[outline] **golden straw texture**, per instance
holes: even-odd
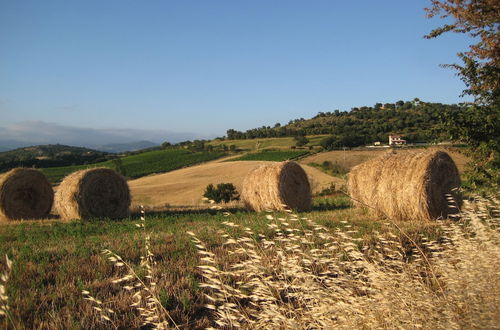
[[[122,218],[128,216],[131,199],[128,185],[125,179],[113,170],[105,168],[95,168],[75,172],[67,176],[58,187],[55,198],[55,205],[58,212],[62,219],[79,219],[100,218],[104,217],[109,218]]]
[[[242,196],[242,200],[247,208],[259,212],[265,210],[279,210],[292,209],[300,211],[308,211],[311,207],[311,191],[309,181],[307,175],[300,165],[294,162],[289,161],[279,163],[265,164],[255,169],[248,174],[243,183]]]
[[[43,173],[35,169],[21,168],[17,168],[0,175],[0,217],[9,220],[34,219],[47,217],[52,207],[54,197],[54,193],[52,187]]]
[[[391,153],[376,159],[371,160],[354,167],[349,174],[348,183],[349,195],[360,204],[364,204],[375,209],[379,215],[384,215],[397,220],[428,220],[446,217],[457,212],[461,204],[461,199],[458,190],[460,183],[458,170],[454,162],[446,152],[435,150],[430,151]],[[453,197],[456,208],[451,207],[446,195]]]

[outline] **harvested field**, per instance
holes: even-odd
[[[218,162],[205,164],[182,169],[162,174],[151,176],[129,181],[129,185],[132,195],[132,204],[143,204],[149,206],[163,206],[167,204],[174,206],[198,206],[202,203],[201,199],[206,186],[211,183],[215,184],[225,182],[234,184],[239,192],[241,192],[243,181],[247,173],[259,166],[271,162],[261,161],[237,161],[233,162]],[[325,174],[318,170],[309,166],[302,165],[309,177],[313,194],[327,187],[332,183],[342,183],[342,180]]]

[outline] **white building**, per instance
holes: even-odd
[[[401,136],[393,135],[389,135],[389,145],[406,145],[406,140],[402,139]]]

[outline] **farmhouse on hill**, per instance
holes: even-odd
[[[406,145],[406,140],[402,139],[401,136],[395,135],[389,135],[389,145]]]

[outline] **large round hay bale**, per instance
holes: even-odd
[[[43,173],[35,169],[21,168],[17,168],[0,175],[0,218],[10,220],[34,219],[47,217],[52,207],[54,197],[54,193],[52,187]]]
[[[129,188],[125,179],[113,170],[106,168],[94,168],[75,172],[65,177],[57,189],[55,197],[55,207],[62,219],[68,220],[73,219],[106,218],[122,218],[129,215],[129,208],[131,200]]]
[[[452,195],[458,208],[461,204],[461,199],[457,189],[460,185],[460,180],[458,170],[453,160],[446,152],[434,150],[433,151],[415,152],[389,153],[381,157],[363,163],[353,168],[349,173],[348,184],[349,193],[358,205],[366,205],[376,210],[379,215],[384,215],[397,220],[427,220],[445,218],[449,215],[458,212],[457,208],[450,207],[446,196]]]
[[[286,162],[265,164],[251,171],[246,177],[243,183],[243,187],[241,196],[244,203],[247,208],[258,212],[265,210],[279,210],[292,209],[300,211],[308,211],[311,207],[311,189],[307,175],[300,165],[291,161]]]

